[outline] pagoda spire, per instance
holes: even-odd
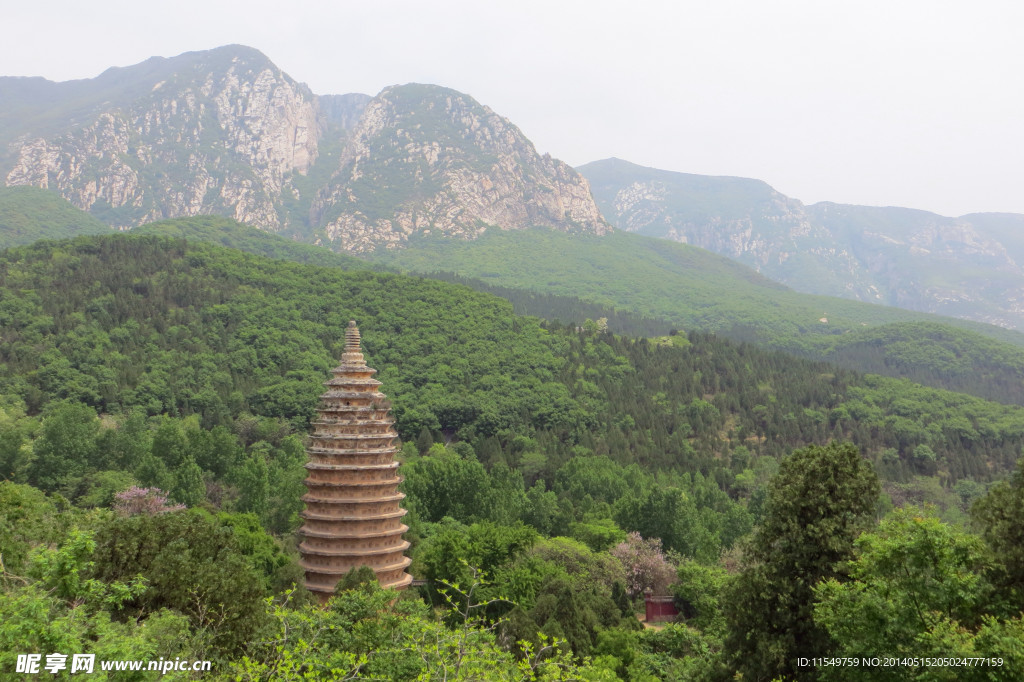
[[[366,366],[365,359],[361,351],[361,336],[354,320],[348,323],[345,334],[345,345],[341,360],[342,365]]]
[[[340,365],[332,370],[333,378],[324,383],[328,389],[321,397],[321,402],[307,449],[305,510],[301,513],[304,522],[298,533],[304,538],[299,547],[302,567],[306,575],[306,587],[325,601],[333,594],[337,582],[351,569],[364,565],[372,568],[381,586],[401,589],[409,585],[413,579],[405,570],[412,561],[404,555],[410,544],[401,537],[409,529],[401,521],[407,512],[399,505],[405,496],[396,489],[402,479],[397,473],[398,463],[394,461],[397,435],[393,428],[389,402],[378,389],[381,383],[373,378],[376,370],[368,367],[361,349],[360,334],[355,321],[349,321],[345,334],[345,343]]]

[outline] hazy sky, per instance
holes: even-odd
[[[539,148],[574,165],[613,156],[644,165],[691,173],[756,177],[804,203],[822,201],[915,207],[953,216],[976,211],[1024,211],[1024,4],[1019,1],[869,0],[705,0],[701,2],[378,2],[245,2],[136,0],[92,3],[38,0],[3,9],[4,40],[0,42],[0,75],[38,75],[57,80],[95,76],[108,67],[236,42],[256,47],[287,72],[319,93],[377,92],[386,85],[409,82],[437,83],[466,92],[516,123]]]

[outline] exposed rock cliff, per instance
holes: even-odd
[[[416,232],[471,238],[493,225],[503,229],[519,229],[537,225],[602,233],[610,230],[594,203],[587,184],[571,167],[547,155],[541,156],[515,126],[466,95],[437,86],[407,85],[387,88],[367,105],[330,183],[314,204],[314,222],[324,226],[324,236],[349,251],[368,251],[381,245],[396,246]]]
[[[300,238],[328,240],[336,248],[357,252],[401,244],[417,230],[471,238],[491,225],[510,230],[535,225],[602,232],[610,229],[592,200],[586,181],[567,165],[539,154],[514,125],[461,93],[428,85],[389,88],[375,98],[359,94],[317,97],[251,48],[231,46],[110,70],[94,80],[54,84],[40,79],[0,79],[0,165],[7,185],[30,185],[54,189],[75,205],[123,230],[155,219],[213,213]]]
[[[112,102],[83,123],[70,122],[59,134],[43,136],[30,128],[9,145],[14,161],[6,176],[7,185],[32,185],[55,189],[72,203],[123,229],[159,218],[215,212],[271,230],[279,230],[288,220],[281,210],[281,197],[294,173],[305,174],[317,158],[318,116],[315,98],[256,51],[230,46],[199,55],[192,53],[165,61],[164,68],[154,72],[149,62],[105,77],[138,87],[137,70],[145,70],[155,82],[120,106]],[[68,106],[59,95],[74,96],[80,89],[53,84],[57,107]]]

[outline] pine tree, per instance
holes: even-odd
[[[189,507],[194,507],[202,503],[206,495],[206,490],[201,469],[191,456],[187,456],[175,473],[175,484],[171,490],[171,495],[174,500]]]
[[[250,455],[238,472],[237,476],[239,488],[241,494],[238,507],[240,511],[253,513],[262,520],[266,513],[269,494],[269,480],[267,464],[261,453],[257,451]]]
[[[433,438],[428,428],[424,426],[421,429],[416,441],[417,449],[421,455],[425,455],[430,449],[434,442]]]
[[[781,463],[778,473],[768,485],[763,524],[756,530],[747,551],[744,569],[726,598],[725,612],[729,626],[725,649],[734,653],[734,667],[750,680],[792,679],[796,680],[817,679],[813,668],[796,666],[798,657],[810,658],[827,656],[833,645],[827,632],[813,621],[814,586],[823,580],[842,576],[841,563],[852,557],[856,537],[871,523],[880,488],[877,476],[853,445],[833,443],[825,447],[813,446],[794,452]]]

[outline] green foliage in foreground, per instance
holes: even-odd
[[[578,663],[549,640],[539,648],[528,647],[519,658],[500,646],[492,628],[484,621],[454,610],[462,622],[450,629],[436,619],[422,602],[404,598],[395,599],[395,595],[372,585],[340,592],[325,608],[292,609],[268,603],[268,614],[273,624],[265,640],[256,644],[251,654],[232,664],[230,676],[238,680],[317,680],[340,679],[397,680],[445,679],[450,680],[569,680],[574,679],[613,680],[617,678],[590,667],[588,660]]]
[[[298,593],[283,592],[283,601],[263,597],[252,567],[229,528],[194,510],[117,519],[80,516],[79,522],[107,527],[97,533],[71,530],[57,548],[36,547],[26,574],[0,571],[0,672],[14,671],[16,653],[93,652],[99,660],[175,658],[212,659],[215,669],[203,679],[335,679],[339,676],[386,680],[411,680],[442,676],[448,679],[564,680],[573,679],[615,680],[604,668],[573,660],[564,644],[538,637],[539,646],[501,646],[493,623],[475,615],[475,601],[461,608],[451,601],[453,627],[447,626],[410,593],[396,601],[394,593],[382,591],[374,583],[341,592],[325,609],[305,604]],[[0,513],[7,513],[12,495],[6,493]],[[150,679],[146,673],[116,679]],[[0,483],[0,490],[10,494],[12,484]],[[168,679],[189,679],[187,674],[175,674]],[[97,679],[109,679],[97,669]]]
[[[837,645],[837,655],[854,657],[873,656],[884,650],[890,656],[912,658],[1004,658],[1003,666],[977,665],[954,671],[934,671],[923,662],[898,670],[879,668],[859,671],[837,670],[834,680],[930,680],[935,678],[965,680],[1016,680],[1024,676],[1024,623],[1019,612],[1007,621],[994,614],[992,585],[986,581],[987,560],[982,539],[944,524],[926,511],[909,508],[895,512],[874,531],[857,539],[856,558],[850,565],[850,580],[843,582],[833,578],[816,586],[815,620],[825,627]]]
[[[707,669],[707,679],[725,680],[737,673],[745,680],[1017,680],[1024,674],[1024,627],[1013,587],[1004,582],[1008,548],[939,521],[930,510],[897,509],[878,524],[871,519],[879,486],[876,477],[848,445],[798,450],[784,461],[769,486],[764,520],[751,537],[740,573],[728,581],[724,590],[716,589],[710,571],[681,567],[676,592],[687,597],[684,607],[699,604],[693,589],[703,584],[719,599],[728,625],[722,658]],[[1012,496],[989,494],[977,504],[989,512],[977,514],[983,537],[997,537],[1005,531],[997,519],[1013,513]],[[895,664],[871,666],[862,662],[875,658],[897,657]],[[847,665],[826,665],[813,659],[847,657]],[[715,631],[713,619],[704,631],[713,639]],[[695,622],[708,616],[696,610]],[[715,602],[705,597],[705,610]],[[955,663],[943,659],[974,659]],[[1019,479],[1009,485],[1019,489]]]
[[[1020,459],[1016,470],[1010,480],[998,483],[987,495],[976,502],[971,511],[983,530],[983,536],[993,550],[995,562],[992,571],[995,583],[1010,595],[1009,608],[1012,612],[1016,605],[1024,603],[1024,521],[1024,459]]]
[[[97,578],[108,583],[128,580],[137,575],[145,580],[147,589],[119,606],[119,610],[143,615],[167,608],[187,616],[196,628],[208,628],[215,633],[210,644],[222,651],[236,651],[253,638],[263,625],[259,603],[267,591],[250,558],[243,554],[234,529],[197,510],[152,515],[143,514],[128,518],[113,518],[101,524],[97,532],[92,571]]]
[[[64,508],[24,486],[0,482],[0,518],[21,520],[21,541],[33,547],[18,571],[0,570],[0,671],[13,670],[15,652],[94,652],[100,659],[210,658],[215,668],[202,679],[263,680],[340,679],[561,680],[699,680],[756,679],[831,680],[1017,680],[1024,671],[1024,629],[1012,588],[1002,580],[1015,548],[984,540],[1005,532],[998,519],[1014,514],[1014,502],[1003,493],[985,497],[978,520],[982,537],[938,521],[929,511],[897,510],[878,525],[870,520],[878,487],[868,467],[848,445],[804,449],[787,457],[768,489],[764,522],[756,529],[739,574],[734,564],[707,565],[670,556],[678,567],[672,579],[682,620],[658,630],[639,630],[619,585],[648,564],[624,551],[598,552],[567,538],[543,538],[527,527],[486,522],[463,525],[451,519],[423,525],[416,566],[433,580],[432,608],[410,591],[398,597],[355,575],[325,608],[304,604],[303,591],[275,590],[276,597],[258,595],[261,532],[237,516],[226,520],[196,510],[122,516]],[[791,656],[814,656],[987,657],[994,663],[969,667],[923,662],[856,670],[793,665]],[[54,534],[44,520],[70,530]],[[5,536],[0,552],[5,555],[12,541]],[[1006,485],[1016,496],[1020,478]],[[168,679],[191,679],[175,672]]]

